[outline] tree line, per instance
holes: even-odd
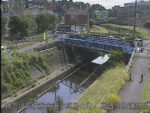
[[[52,30],[55,29],[56,26],[59,21],[59,18],[55,15],[46,13],[42,13],[44,14],[41,14],[37,16],[14,16],[10,17],[9,26],[10,29],[9,34],[9,38],[11,41],[16,40],[20,40],[24,38],[24,37],[36,35],[44,32],[48,30]],[[4,24],[3,26],[5,26]]]

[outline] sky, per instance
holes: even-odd
[[[135,2],[135,0],[72,0],[75,2],[83,2],[93,4],[98,4],[103,5],[106,9],[111,8],[116,5],[124,6],[124,2],[125,3]]]

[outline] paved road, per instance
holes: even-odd
[[[139,54],[139,57],[136,57],[134,61],[134,65],[132,71],[131,69],[132,79],[134,79],[130,82],[127,82],[123,88],[120,92],[119,94],[120,94],[122,101],[123,102],[139,102],[142,95],[144,88],[144,84],[148,81],[146,80],[150,79],[150,69],[149,71],[148,66],[150,63],[150,41],[144,41],[144,46],[145,44],[144,48],[145,48],[144,52]],[[136,110],[113,110],[108,113],[136,113]],[[144,76],[143,82],[141,83],[139,83],[140,77],[141,79],[141,74],[145,75]]]
[[[41,42],[38,42],[34,44],[20,49],[16,50],[16,52],[24,52],[32,50],[35,48],[40,47],[38,46],[44,45],[48,43],[53,43],[59,40],[60,36],[54,39],[49,39],[46,43],[45,41]]]

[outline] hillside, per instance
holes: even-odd
[[[108,30],[102,27],[95,25],[94,26],[93,24],[92,29],[90,29],[90,32],[93,33],[108,33]]]
[[[131,26],[127,26],[112,24],[103,24],[100,26],[106,29],[111,33],[119,33],[123,34],[127,33],[132,34],[133,32],[133,27]],[[140,31],[139,28],[136,28],[136,36],[138,37],[139,36],[146,40],[150,40],[150,30],[144,28],[140,28]]]

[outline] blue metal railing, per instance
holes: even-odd
[[[97,50],[108,52],[111,52],[113,50],[123,50],[125,53],[132,54],[133,50],[133,46],[132,48],[128,42],[125,42],[117,39],[105,38],[98,37],[92,36],[90,37],[78,38],[60,38],[60,42],[64,44],[76,46],[81,47],[92,49]]]

